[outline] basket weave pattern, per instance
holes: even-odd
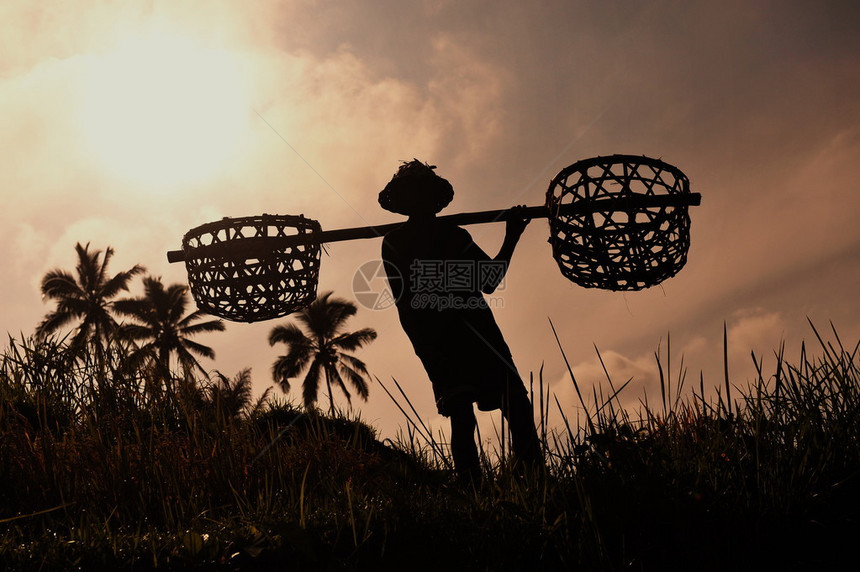
[[[300,216],[264,214],[260,216],[228,218],[192,229],[183,237],[183,248],[187,254],[185,262],[192,294],[200,310],[231,321],[252,322],[282,317],[306,306],[316,298],[320,259],[320,243],[311,240],[305,241],[300,238],[322,230],[318,221]],[[295,238],[294,243],[272,248],[281,239]]]
[[[558,206],[569,204],[588,204],[596,200],[661,195],[679,196],[689,193],[689,180],[680,170],[659,160],[639,156],[613,155],[580,161],[562,170],[552,181],[547,192],[547,206],[550,212],[550,240],[553,254],[563,275],[580,286],[618,291],[643,289],[657,284],[679,272],[686,262],[690,241],[690,221],[687,207],[681,204],[634,208],[614,208],[610,205],[589,214],[561,214]]]

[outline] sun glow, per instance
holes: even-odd
[[[152,191],[171,191],[184,184],[202,182],[215,176],[234,155],[247,130],[250,107],[245,80],[239,58],[231,52],[203,47],[182,36],[158,33],[129,37],[110,53],[94,59],[86,81],[80,119],[85,142],[93,157],[103,169],[124,182],[141,184]]]

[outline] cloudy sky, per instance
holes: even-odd
[[[40,3],[12,0],[0,5],[0,238],[6,249],[0,261],[0,328],[12,335],[29,334],[51,305],[41,300],[38,285],[47,269],[73,267],[75,242],[115,248],[114,272],[139,263],[168,282],[185,282],[184,267],[166,263],[165,251],[177,248],[186,230],[221,217],[266,213],[305,214],[330,229],[398,221],[398,217],[379,208],[375,198],[401,161],[417,157],[433,163],[457,190],[447,213],[542,203],[549,180],[562,168],[582,158],[618,153],[649,155],[681,167],[704,200],[692,213],[692,244],[686,269],[650,291],[623,294],[582,289],[562,278],[550,254],[546,221],[532,222],[519,245],[496,315],[524,378],[540,369],[568,413],[575,415],[575,398],[548,321],[552,320],[580,383],[589,387],[603,380],[595,345],[617,383],[634,376],[623,399],[635,405],[648,387],[652,402],[658,398],[654,352],[671,344],[673,377],[683,355],[688,378],[714,387],[722,381],[722,329],[728,327],[730,372],[738,387],[751,375],[751,350],[768,358],[783,339],[790,353],[814,337],[806,318],[827,331],[831,320],[847,345],[860,339],[857,287],[860,280],[860,184],[855,173],[860,157],[860,4],[842,1],[632,2],[627,1],[483,2],[437,0],[420,2],[86,2]],[[379,339],[359,355],[382,381],[398,378],[425,419],[439,427],[428,381],[397,321],[396,311],[361,309],[351,325],[375,327]],[[272,383],[268,369],[278,353],[265,342],[274,321],[250,325],[228,323],[227,332],[198,340],[215,348],[218,360],[206,364],[229,375],[251,366],[258,392]],[[362,263],[378,259],[380,242],[371,240],[333,244],[324,258],[319,288],[353,300],[352,278]],[[403,421],[380,387],[372,387],[370,400],[358,404],[362,417],[391,437]],[[477,242],[493,255],[503,229],[484,225],[469,228]]]

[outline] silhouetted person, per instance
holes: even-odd
[[[528,222],[517,214],[520,207],[515,207],[507,220],[505,238],[497,257],[491,258],[475,244],[466,230],[435,218],[453,197],[453,189],[449,182],[435,174],[434,167],[415,161],[403,164],[379,196],[379,204],[387,210],[409,216],[407,222],[385,236],[382,247],[382,257],[402,325],[431,380],[438,412],[451,419],[451,450],[457,475],[463,480],[477,482],[480,478],[479,457],[474,435],[477,424],[472,404],[484,411],[501,409],[510,427],[513,451],[519,463],[528,466],[542,466],[542,456],[526,388],[516,369],[509,349],[481,292],[491,294],[502,280],[516,245]]]

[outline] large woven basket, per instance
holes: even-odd
[[[690,193],[688,179],[679,169],[660,160],[641,156],[613,155],[580,161],[562,170],[550,183],[546,204],[549,210],[550,238],[553,254],[563,275],[582,287],[607,289],[612,291],[638,290],[655,285],[676,274],[686,262],[690,241],[690,220],[686,203],[674,200]],[[563,211],[558,207],[569,204],[587,205],[602,204],[595,212]]]
[[[207,313],[233,321],[253,322],[281,317],[304,307],[316,298],[320,259],[320,243],[310,239],[312,234],[320,232],[321,228],[317,221],[300,216],[264,214],[260,216],[229,218],[195,227],[183,236],[183,247],[190,288],[199,309]]]

